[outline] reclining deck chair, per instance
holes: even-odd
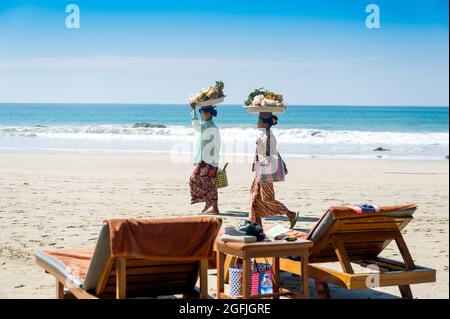
[[[208,298],[207,279],[208,260],[213,257],[213,245],[222,222],[220,218],[203,217],[156,219],[116,219],[104,221],[95,249],[61,250],[51,250],[35,253],[37,264],[56,278],[56,295],[57,299],[72,298],[104,298],[153,297],[182,294],[185,298]],[[195,285],[200,276],[200,292],[195,290]]]
[[[331,207],[305,237],[314,243],[309,255],[309,276],[315,279],[316,287],[321,298],[331,298],[328,284],[333,284],[350,290],[357,289],[391,286],[398,286],[403,298],[412,298],[411,284],[427,283],[436,281],[436,270],[415,265],[401,232],[413,218],[412,216],[417,207],[413,205],[403,205],[399,206],[381,207],[379,212],[361,214],[355,213],[350,207]],[[404,261],[396,261],[378,256],[393,240],[394,240]],[[285,258],[280,260],[280,269],[301,276],[299,262],[292,258]],[[379,269],[378,273],[371,272],[355,273],[352,263],[371,269]],[[341,271],[327,267],[322,263],[339,262],[342,269]]]

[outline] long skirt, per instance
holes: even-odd
[[[273,183],[259,183],[253,180],[251,191],[251,197],[250,212],[249,216],[250,220],[256,223],[261,224],[261,217],[264,217],[278,215],[286,215],[290,218],[295,216],[295,212],[291,211],[283,204],[275,199],[275,194],[274,190]]]
[[[206,163],[202,161],[195,168],[190,178],[190,182],[191,204],[202,202],[209,203],[214,202],[218,200],[217,175],[218,168]]]

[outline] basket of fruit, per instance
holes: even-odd
[[[205,107],[215,105],[223,102],[225,97],[223,90],[224,88],[224,82],[220,81],[216,81],[215,85],[211,86],[206,89],[202,89],[199,93],[191,96],[189,100],[190,103],[194,103],[200,107]]]
[[[269,90],[263,88],[259,88],[250,93],[244,103],[245,104],[244,108],[246,108],[248,112],[253,113],[269,112],[278,114],[286,112],[287,105],[283,101],[283,97],[281,94],[277,94]]]

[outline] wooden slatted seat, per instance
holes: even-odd
[[[40,252],[35,254],[37,264],[56,278],[56,294],[58,299],[73,297],[94,299],[99,298],[137,298],[148,297],[152,298],[169,295],[182,295],[186,298],[208,298],[207,280],[208,260],[212,255],[212,244],[209,255],[204,258],[193,260],[189,258],[177,258],[177,252],[171,252],[174,260],[170,260],[170,257],[158,258],[145,258],[145,256],[113,256],[111,252],[109,224],[105,223],[101,230],[95,249],[69,250],[59,250]],[[213,243],[221,225],[221,219],[213,218],[199,217],[198,222],[209,222],[212,230],[204,236],[213,238],[203,238],[199,236],[199,240]],[[192,236],[190,232],[189,223],[186,223],[186,233],[176,235],[167,233],[167,237],[158,239],[161,241],[176,238],[181,246],[189,241],[188,236]],[[195,289],[196,283],[200,277],[200,292]],[[189,222],[196,222],[196,218],[190,218]],[[180,225],[180,219],[172,219]],[[160,255],[167,255],[163,251]],[[182,236],[186,236],[185,241]],[[204,244],[199,242],[199,246]]]
[[[436,281],[436,270],[416,265],[413,260],[405,242],[401,232],[413,219],[412,215],[418,207],[414,205],[403,205],[401,206],[382,207],[379,213],[356,214],[345,208],[330,208],[308,234],[306,238],[314,242],[314,246],[310,249],[309,260],[309,276],[315,279],[318,292],[321,297],[330,298],[328,283],[343,287],[349,290],[390,286],[398,286],[403,298],[412,298],[411,284],[427,283]],[[281,270],[300,275],[299,261],[292,258],[281,258],[280,265]],[[402,257],[403,261],[392,260],[379,256],[383,251],[394,240]],[[370,269],[366,272],[355,273],[352,263]],[[323,264],[329,262],[338,262],[343,270],[336,270]]]

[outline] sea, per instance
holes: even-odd
[[[190,106],[177,104],[25,104],[0,103],[0,151],[122,152],[135,153],[165,153],[190,154],[197,136],[191,125]],[[280,153],[285,156],[308,158],[335,158],[405,160],[447,160],[449,152],[449,107],[335,106],[311,106],[289,105],[285,113],[279,115],[279,123],[273,129]],[[214,120],[221,133],[221,153],[228,155],[251,155],[255,152],[256,127],[257,115],[248,113],[241,105],[217,105],[218,115]]]

